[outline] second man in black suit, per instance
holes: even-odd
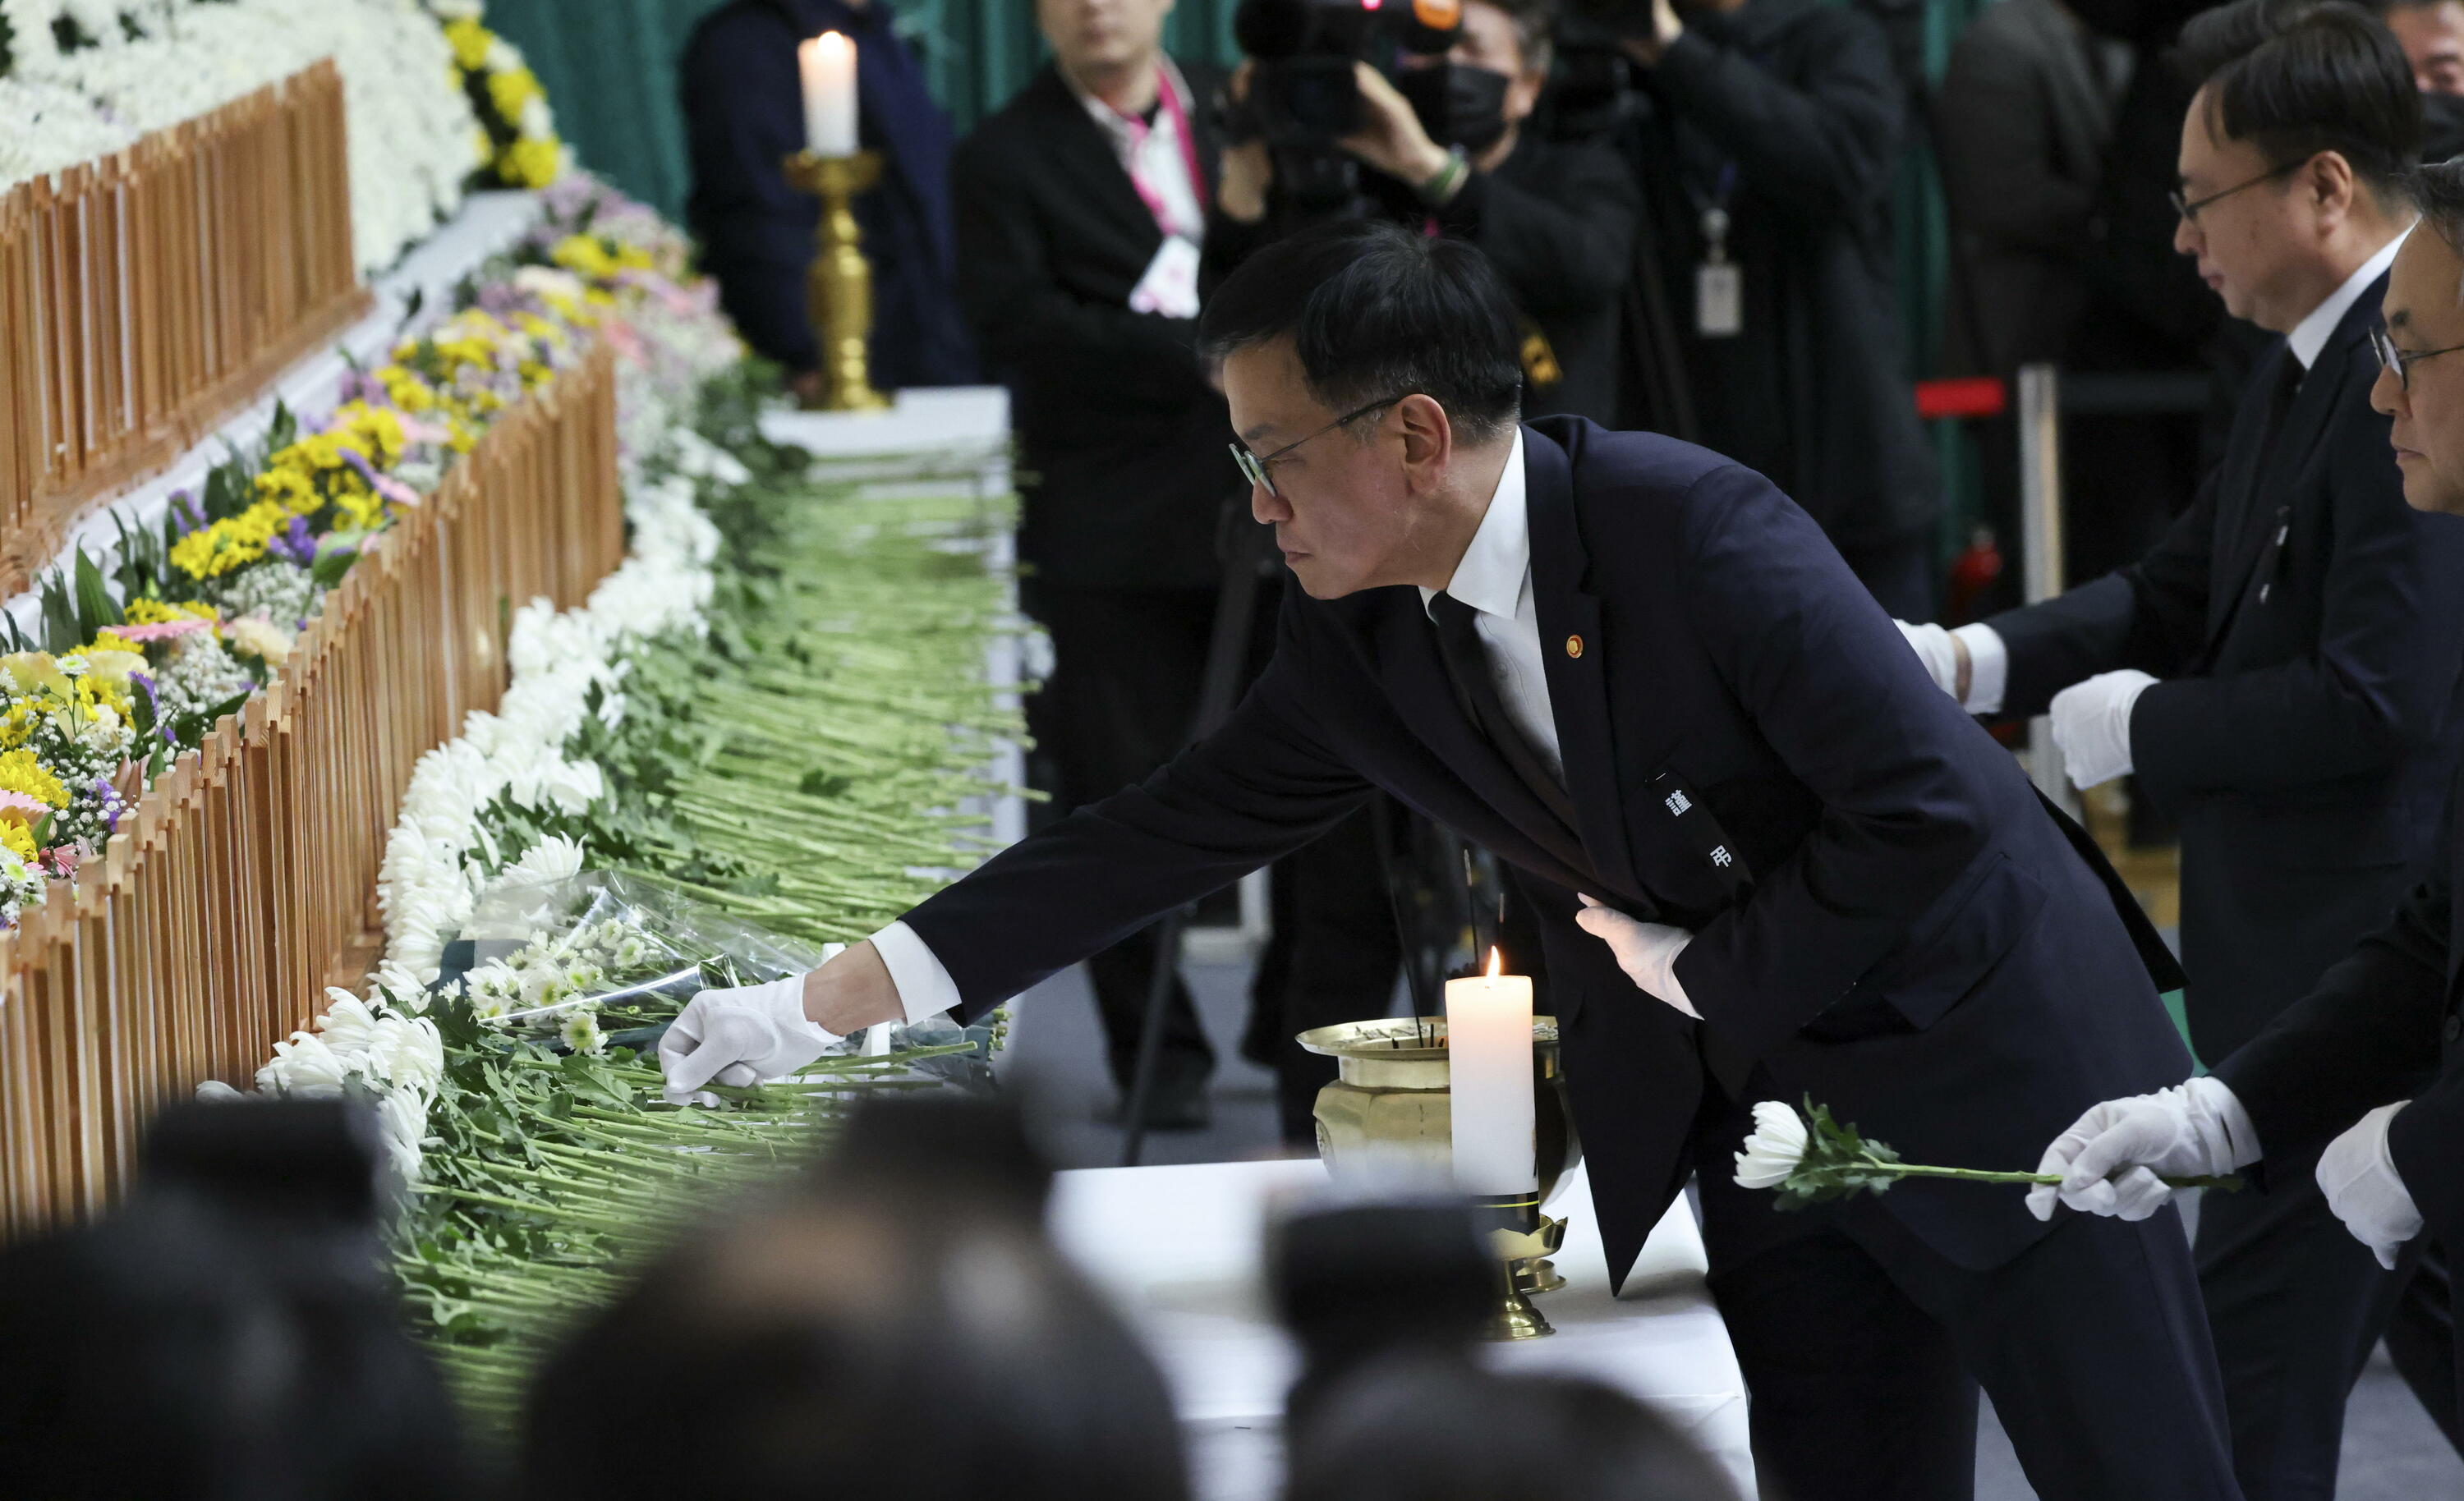
[[[1222,572],[1216,544],[1226,503],[1239,489],[1221,459],[1225,408],[1197,359],[1198,272],[1218,157],[1211,122],[1214,77],[1165,55],[1160,35],[1171,0],[1039,0],[1038,18],[1055,58],[960,145],[953,165],[960,296],[985,359],[1012,393],[1024,513],[1019,540],[1024,605],[1051,635],[1056,664],[1030,716],[1055,765],[1065,812],[1140,780],[1183,745],[1193,722]],[[1090,959],[1115,1079],[1128,1086],[1156,952],[1153,936],[1140,932]],[[1213,1054],[1177,979],[1149,1121],[1175,1127],[1202,1120]]]
[[[2233,314],[2285,336],[2261,360],[2240,405],[2225,460],[2158,549],[2141,562],[2047,603],[1951,632],[1911,631],[1944,683],[1976,712],[2046,713],[2075,783],[2089,787],[2126,773],[2181,822],[2185,1006],[2198,1055],[2217,1060],[2243,1044],[2382,920],[2404,889],[2408,867],[2430,850],[2463,717],[2454,707],[2464,648],[2464,528],[2408,508],[2385,417],[2370,406],[2380,299],[2414,212],[2404,185],[2421,120],[2409,69],[2393,39],[2350,6],[2277,12],[2275,35],[2248,1],[2192,23],[2184,49],[2208,74],[2181,131],[2178,246]],[[2228,1390],[2240,1480],[2253,1501],[2330,1493],[2347,1390],[2402,1289],[2337,1223],[2302,1164],[2283,1165],[2274,1192],[2209,1198],[2197,1228],[2201,1278]],[[2243,36],[2242,55],[2219,55],[2210,37]]]

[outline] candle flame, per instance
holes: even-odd
[[[1501,976],[1502,970],[1502,956],[1498,946],[1492,945],[1485,977],[1493,980]]]

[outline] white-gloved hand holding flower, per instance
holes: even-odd
[[[2129,773],[2134,770],[2130,730],[2132,715],[2141,693],[2160,680],[2134,668],[2095,675],[2056,694],[2049,707],[2052,737],[2064,757],[2067,775],[2082,791]]]
[[[2060,1176],[2060,1183],[2037,1185],[2027,1196],[2027,1207],[2038,1220],[2049,1220],[2057,1201],[2077,1210],[2138,1221],[2153,1215],[2181,1185],[2167,1179],[2221,1178],[2261,1156],[2246,1112],[2227,1085],[2210,1076],[2154,1093],[2095,1104],[2048,1146],[2036,1171]]]
[[[713,1082],[739,1088],[793,1074],[817,1059],[841,1038],[807,1020],[803,1009],[804,976],[801,974],[756,986],[703,989],[671,1024],[659,1046],[660,1063],[666,1077],[665,1095],[671,1103],[709,1103],[706,1087]]]
[[[2421,1232],[2425,1222],[2392,1161],[2387,1136],[2392,1120],[2409,1101],[2402,1101],[2374,1109],[2325,1147],[2314,1170],[2329,1207],[2355,1237],[2370,1248],[2383,1267],[2393,1271],[2400,1248]]]
[[[1580,897],[1583,906],[1575,915],[1579,926],[1607,944],[1621,968],[1638,987],[1689,1017],[1702,1018],[1675,975],[1673,965],[1693,935],[1687,930],[1668,925],[1641,922],[1604,905],[1587,894]]]

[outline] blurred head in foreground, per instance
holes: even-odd
[[[1159,1373],[1113,1312],[1048,1247],[1027,1207],[1037,1195],[942,1112],[900,1120],[894,1107],[851,1127],[838,1163],[794,1191],[759,1201],[656,1263],[634,1288],[583,1327],[539,1376],[527,1420],[522,1490],[535,1501],[604,1501],[685,1495],[895,1496],[904,1501],[950,1501],[992,1495],[1022,1501],[1183,1501],[1188,1494],[1177,1419]],[[868,1142],[895,1159],[890,1170],[860,1144]],[[951,1167],[952,1153],[975,1154],[974,1167]]]
[[[456,1501],[474,1494],[451,1406],[430,1364],[406,1335],[376,1237],[376,1156],[372,1124],[338,1101],[175,1107],[148,1139],[146,1172],[125,1207],[95,1225],[13,1246],[0,1259],[0,1490],[12,1495],[137,1501]]]
[[[1490,1501],[1527,1495],[1560,1501],[1735,1501],[1735,1492],[1720,1472],[1673,1427],[1629,1397],[1595,1381],[1564,1377],[1498,1375],[1463,1360],[1419,1359],[1387,1362],[1360,1370],[1329,1395],[1294,1448],[1286,1501]]]

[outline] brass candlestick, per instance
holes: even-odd
[[[872,323],[871,269],[861,249],[861,231],[850,207],[853,197],[878,185],[883,165],[878,152],[861,151],[847,157],[821,157],[801,150],[785,158],[784,170],[789,185],[821,198],[822,209],[816,232],[816,252],[808,272],[808,315],[818,340],[823,389],[818,401],[806,400],[807,407],[840,411],[876,411],[891,404],[869,382],[868,344]]]
[[[1446,1022],[1440,1016],[1349,1023],[1304,1033],[1297,1039],[1306,1050],[1338,1059],[1339,1078],[1320,1091],[1314,1109],[1319,1150],[1330,1170],[1339,1175],[1356,1162],[1372,1173],[1399,1161],[1434,1175],[1451,1173],[1452,1152],[1449,1061]],[[1580,1144],[1563,1098],[1556,1019],[1543,1014],[1533,1020],[1535,1107],[1535,1192],[1511,1198],[1475,1200],[1474,1207],[1499,1267],[1499,1297],[1486,1336],[1499,1340],[1537,1338],[1554,1332],[1529,1297],[1565,1285],[1548,1259],[1561,1247],[1566,1221],[1546,1216],[1542,1207],[1580,1159]]]

